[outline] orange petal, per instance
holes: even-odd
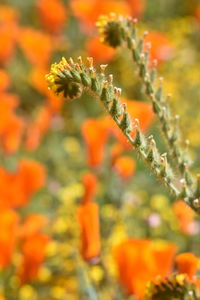
[[[98,205],[95,203],[90,202],[80,206],[77,212],[78,219],[80,227],[81,233],[81,253],[84,259],[88,261],[98,257],[100,254],[100,240],[99,219],[99,212]]]
[[[192,279],[195,274],[197,270],[198,264],[198,259],[194,254],[187,252],[189,253],[183,253],[176,256],[176,260],[175,260],[177,265],[178,271],[181,274],[187,274],[190,280],[191,279]]]

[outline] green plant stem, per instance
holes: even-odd
[[[77,64],[70,58],[69,63],[63,58],[59,64],[52,65],[51,71],[46,77],[50,88],[58,95],[67,94],[74,98],[73,92],[79,98],[80,93],[77,94],[77,90],[82,92],[85,90],[89,92],[103,104],[106,110],[110,115],[116,124],[133,147],[141,159],[147,163],[155,177],[161,181],[176,198],[182,199],[195,211],[200,214],[200,202],[199,197],[200,175],[199,178],[199,185],[196,190],[196,194],[193,196],[189,192],[185,180],[182,181],[182,187],[175,185],[177,181],[167,160],[167,155],[165,154],[160,155],[157,148],[156,143],[152,136],[146,138],[141,132],[138,119],[133,122],[127,110],[126,105],[120,102],[121,91],[122,90],[113,86],[113,76],[109,75],[107,78],[104,73],[106,66],[101,64],[100,69],[100,73],[97,73],[93,66],[93,62],[92,58],[88,58],[88,66],[84,65],[80,56]],[[135,128],[135,135],[133,139],[132,133]],[[135,127],[133,125],[135,121]]]
[[[137,38],[136,25],[136,20],[131,18],[126,18],[119,16],[111,15],[110,18],[103,15],[97,25],[101,28],[101,33],[105,42],[106,43],[114,47],[126,44],[127,48],[130,50],[140,78],[145,88],[145,93],[152,103],[153,109],[157,116],[161,124],[161,128],[168,145],[171,158],[173,165],[179,170],[181,177],[185,179],[188,191],[191,197],[194,180],[189,170],[190,161],[187,152],[180,147],[181,144],[179,131],[178,120],[179,116],[173,116],[170,109],[169,104],[168,106],[169,95],[165,96],[163,93],[162,79],[159,77],[159,86],[156,87],[157,83],[156,78],[157,76],[155,66],[152,66],[149,61],[149,50],[144,50],[146,32],[141,38]]]

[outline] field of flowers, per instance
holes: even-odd
[[[198,0],[0,0],[0,300],[200,300],[200,219],[200,4]]]

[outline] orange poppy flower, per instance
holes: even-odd
[[[57,112],[60,111],[61,107],[62,107],[63,103],[62,99],[61,99],[56,96],[55,96],[53,92],[49,90],[45,79],[45,75],[49,72],[44,68],[34,68],[31,73],[30,76],[30,82],[37,91],[43,95],[44,95],[48,102],[49,109],[53,112]]]
[[[44,186],[46,179],[46,171],[43,165],[33,160],[28,159],[24,159],[19,162],[19,168],[18,173],[24,187],[24,192],[26,193],[27,197],[31,197],[34,193]]]
[[[115,160],[114,167],[114,168],[121,178],[125,180],[129,179],[133,174],[134,174],[136,166],[135,161],[133,158],[126,156],[121,156],[123,157],[119,157]]]
[[[50,90],[48,90],[47,95],[47,99],[46,97],[48,104],[49,108],[52,112],[53,114],[53,112],[57,113],[57,112],[59,113],[62,107],[64,102],[62,98],[57,99],[59,98]]]
[[[95,195],[96,191],[97,179],[92,173],[88,173],[83,176],[82,180],[84,187],[84,194],[81,200],[81,204],[78,209],[77,216],[80,228],[81,240],[81,253],[83,257],[86,261],[92,261],[100,256],[100,240],[99,209],[97,204],[92,201]]]
[[[200,278],[197,278],[193,280],[193,281],[197,287],[199,294],[200,292]]]
[[[49,62],[53,49],[53,44],[51,39],[49,35],[37,30],[28,27],[26,28],[21,29],[19,39],[19,44],[29,61],[33,64],[41,67],[46,66]]]
[[[15,48],[15,39],[13,36],[13,34],[11,30],[10,32],[10,27],[5,25],[1,25],[0,30],[0,44],[5,46],[1,47],[0,48],[0,64],[4,65],[8,62],[9,62],[12,57],[13,57]]]
[[[130,8],[128,4],[124,1],[120,0],[119,1],[111,0],[72,0],[71,5],[72,11],[75,16],[79,18],[86,30],[87,29],[93,29],[98,18],[100,14],[107,14],[111,12],[124,15],[130,15]]]
[[[21,249],[23,256],[22,262],[19,268],[18,274],[19,274],[22,285],[23,284],[31,280],[36,278],[39,270],[45,258],[46,250],[48,244],[50,240],[47,235],[40,232],[43,226],[47,223],[47,219],[44,215],[32,214],[27,216],[23,223],[23,224],[19,230],[19,235],[22,239]]]
[[[151,61],[155,60],[155,59],[160,63],[162,62],[170,59],[173,51],[172,46],[168,38],[164,33],[156,32],[151,32],[146,36],[145,41],[147,43],[151,43],[150,56]]]
[[[40,20],[45,29],[49,30],[48,31],[53,33],[58,32],[62,30],[67,18],[66,11],[66,9],[63,3],[59,0],[40,0],[37,2],[37,6]]]
[[[18,272],[20,278],[21,284],[23,284],[36,278],[38,274],[40,268],[45,259],[46,252],[47,246],[50,240],[48,236],[45,234],[41,233],[38,233],[31,235],[24,240],[22,244],[22,248],[23,260]]]
[[[2,137],[2,143],[4,150],[7,154],[10,154],[17,151],[20,145],[24,128],[24,121],[18,117],[17,116],[13,116],[9,121],[7,125],[9,126],[4,130],[4,133]]]
[[[115,53],[115,49],[107,45],[100,42],[99,38],[92,38],[87,42],[86,49],[88,56],[94,57],[94,61],[97,63],[101,63],[103,62],[105,63],[111,61]]]
[[[176,248],[174,244],[166,244],[154,243],[149,240],[142,240],[128,239],[120,244],[114,248],[114,258],[118,267],[119,273],[119,279],[124,288],[129,295],[134,294],[140,299],[143,297],[146,283],[154,278],[159,275],[163,276],[167,276],[170,272],[173,264],[173,259],[175,254]]]
[[[18,19],[18,13],[14,8],[4,5],[0,5],[0,25],[1,23],[0,30],[0,44],[4,47],[0,47],[0,64],[4,65],[5,64],[10,61],[11,58],[13,57],[16,43],[16,40],[18,32],[18,27],[17,23]]]
[[[111,149],[111,164],[114,165],[114,164],[117,159],[122,153],[124,149],[122,145],[119,143],[117,143],[113,145]]]
[[[6,5],[0,5],[0,23],[12,24],[12,23],[16,24],[18,21],[19,17],[19,13],[14,7]]]
[[[25,142],[25,146],[27,150],[31,150],[32,151],[36,149],[39,145],[40,142],[42,138],[45,134],[49,128],[52,115],[49,109],[49,108],[44,106],[44,107],[41,108],[36,118],[33,122],[28,125],[26,135]]]
[[[176,252],[177,249],[175,244],[169,243],[161,243],[157,242],[153,243],[152,244],[152,251],[155,261],[155,273],[157,273],[161,276],[164,277],[171,272],[173,265],[174,259]]]
[[[4,93],[1,93],[0,96],[0,133],[3,133],[8,125],[10,119],[12,119],[14,110],[17,107],[18,103],[18,99],[16,95]]]
[[[139,18],[142,14],[144,10],[145,6],[145,0],[127,0],[131,8],[132,13],[131,15],[135,18]]]
[[[43,95],[46,95],[48,88],[46,83],[45,76],[47,74],[47,70],[46,68],[36,67],[37,68],[33,68],[30,74],[29,80],[32,85],[37,91]]]
[[[82,133],[87,149],[87,157],[89,166],[94,167],[98,167],[102,162],[104,158],[104,148],[108,139],[108,135],[109,133],[106,125],[100,120],[92,119],[88,119],[83,122],[82,127]]]
[[[16,95],[1,93],[0,98],[1,98],[0,103],[0,129],[1,145],[6,153],[10,153],[15,152],[18,148],[20,144],[24,127],[24,121],[19,117],[15,115],[14,110],[17,107],[18,103],[18,99]]]
[[[91,173],[88,173],[83,176],[82,180],[84,187],[84,195],[82,199],[82,203],[86,203],[91,202],[94,198],[96,192],[97,184],[97,179],[95,175]]]
[[[127,103],[127,110],[130,114],[131,118],[137,118],[139,121],[140,127],[143,132],[147,131],[147,130],[151,124],[155,117],[155,116],[152,110],[151,104],[144,102],[138,101],[134,101],[126,100],[125,103]]]
[[[100,246],[99,213],[99,209],[97,204],[92,202],[87,202],[82,204],[81,204],[77,212],[78,220],[80,227],[81,233],[80,231],[81,237],[81,254],[86,261],[92,261],[100,256]]]
[[[44,185],[45,181],[45,169],[41,164],[37,162],[32,160],[25,159],[20,161],[17,170],[14,172],[7,172],[4,168],[0,167],[0,206],[4,206],[14,208],[19,207],[23,207],[30,199],[32,195],[36,192]],[[9,185],[13,188],[8,189]]]
[[[192,209],[183,201],[179,200],[180,201],[176,201],[173,205],[173,209],[178,222],[179,227],[181,232],[185,233],[183,234],[187,234],[191,233],[191,225],[194,218],[194,213]]]
[[[197,270],[198,264],[198,259],[194,254],[187,252],[189,253],[184,253],[177,255],[175,261],[177,265],[178,271],[181,274],[187,274],[189,278],[189,279],[193,279],[193,277],[195,274]]]
[[[8,74],[5,70],[1,69],[0,70],[0,92],[4,92],[8,87],[10,84],[10,79]]]
[[[0,213],[0,268],[4,268],[8,266],[11,262],[12,256],[15,249],[16,244],[17,236],[19,221],[19,217],[17,213],[11,209],[1,208]],[[4,187],[8,189],[8,186]]]
[[[195,10],[195,15],[198,21],[200,21],[200,5],[197,5],[196,9]]]
[[[43,216],[45,215],[35,214],[29,214],[25,219],[23,223],[20,227],[18,231],[18,235],[22,238],[26,238],[28,237],[36,234],[39,233],[43,226],[47,224],[47,217]]]

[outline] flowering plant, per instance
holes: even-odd
[[[0,4],[0,232],[0,300],[107,300],[200,299],[199,261],[200,229],[199,185],[200,147],[199,131],[200,59],[200,9],[198,0],[178,0],[174,1],[148,0],[2,0]]]
[[[108,16],[100,16],[97,23],[101,36],[101,41],[115,48],[124,45],[131,51],[132,56],[145,89],[145,93],[152,103],[153,110],[160,122],[162,131],[169,148],[169,153],[160,154],[157,145],[153,136],[145,137],[141,130],[139,120],[131,117],[126,103],[121,103],[121,89],[114,86],[112,73],[106,77],[105,72],[107,65],[100,65],[100,72],[96,71],[92,57],[88,57],[85,65],[80,55],[76,63],[71,57],[68,61],[64,58],[58,63],[53,64],[50,72],[46,77],[49,88],[59,97],[66,99],[78,99],[85,90],[102,103],[107,112],[115,122],[111,126],[117,126],[138,155],[142,159],[149,165],[151,172],[164,184],[175,199],[182,200],[187,204],[198,214],[200,213],[200,176],[194,179],[189,169],[190,161],[187,150],[188,140],[185,141],[185,149],[182,149],[178,123],[179,115],[173,116],[169,106],[170,95],[165,96],[163,90],[162,77],[157,80],[156,63],[150,56],[150,43],[145,41],[147,32],[141,38],[137,38],[136,19],[124,17],[112,13]],[[129,294],[135,294],[141,299],[187,299],[199,299],[195,287],[196,282],[193,278],[196,268],[190,273],[190,269],[197,259],[191,255],[184,254],[176,259],[181,275],[173,275],[165,279],[165,275],[169,274],[174,254],[174,245],[169,245],[156,251],[162,258],[165,252],[170,259],[160,265],[156,266],[156,261],[154,265],[155,271],[150,271],[150,265],[153,260],[153,255],[149,260],[148,264],[142,261],[148,252],[149,241],[129,240],[117,247],[115,257],[119,268],[120,280]],[[91,202],[90,193],[93,195],[94,183],[90,182],[90,178],[85,178],[86,194],[83,200],[79,213],[80,225],[82,229],[82,256],[91,263],[100,253],[98,240],[99,232],[98,213],[96,204]],[[144,263],[145,273],[134,273],[137,264],[140,271]],[[144,286],[150,279],[152,282],[145,293]],[[179,170],[180,180],[174,175]],[[137,247],[140,254],[135,254]],[[162,276],[157,279],[156,275]],[[158,271],[159,267],[163,269]]]

